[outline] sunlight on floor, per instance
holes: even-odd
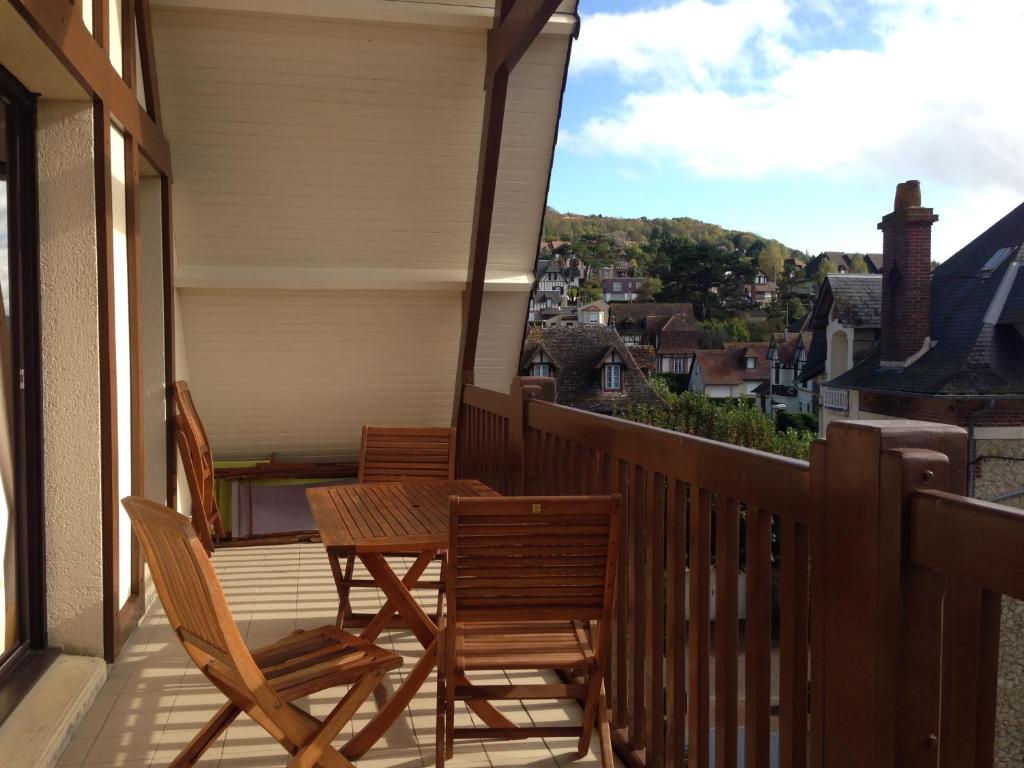
[[[159,601],[152,608],[116,664],[111,667],[108,681],[58,763],[62,766],[118,766],[136,768],[167,765],[226,700],[191,663],[169,627]],[[273,642],[297,628],[310,628],[334,622],[338,598],[323,548],[319,543],[282,546],[224,549],[214,554],[214,561],[239,628],[251,648]],[[407,713],[357,765],[361,768],[417,768],[434,764],[435,690],[433,674],[413,701]],[[575,739],[562,738],[507,742],[457,741],[454,759],[446,763],[456,768],[500,766],[535,766],[547,768],[572,765],[589,768],[600,764],[595,740],[590,756],[575,760]],[[198,764],[204,768],[267,768],[287,765],[288,754],[243,713]],[[528,712],[514,701],[496,707],[517,724],[579,721],[579,709],[575,704],[533,702]],[[409,631],[385,632],[378,641],[406,658],[404,667],[390,675],[386,686],[392,689],[420,655],[421,647]],[[345,690],[332,689],[296,702],[323,718]],[[370,699],[334,743],[338,748],[373,716],[377,705]],[[382,604],[375,590],[353,590],[354,610],[374,611]],[[509,680],[519,683],[540,682],[536,674],[511,672]],[[434,599],[427,592],[418,596],[425,605],[433,605]],[[472,715],[465,709],[459,716],[467,721]]]

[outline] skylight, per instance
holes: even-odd
[[[997,269],[1003,262],[1011,252],[1012,248],[1008,247],[1004,247],[995,252],[988,260],[985,264],[982,269],[983,272],[991,272]]]

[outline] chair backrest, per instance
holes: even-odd
[[[213,456],[206,433],[194,405],[187,382],[178,380],[173,386],[174,401],[176,408],[176,438],[192,500],[192,522],[205,549],[209,552],[213,551],[214,539],[211,530],[218,536],[223,536],[224,532],[215,495]]]
[[[238,675],[244,667],[249,673],[255,665],[232,616],[219,581],[209,559],[188,518],[150,500],[139,497],[126,497],[122,502],[145,553],[156,588],[171,625],[192,657],[202,669],[211,657],[225,665],[228,671]]]
[[[549,620],[599,621],[605,633],[611,619],[619,545],[621,497],[617,496],[450,498],[450,538],[446,576],[446,595],[449,622]]]
[[[359,482],[384,482],[408,479],[454,479],[456,436],[456,428],[420,428],[377,426],[363,426],[358,478]]]

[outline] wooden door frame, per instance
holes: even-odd
[[[12,139],[13,152],[4,171],[15,179],[14,194],[8,196],[8,216],[14,223],[9,236],[11,315],[15,322],[11,344],[12,371],[23,371],[23,386],[16,379],[11,390],[22,393],[20,407],[12,407],[12,456],[16,457],[14,507],[10,512],[17,528],[16,542],[18,577],[14,588],[19,591],[18,606],[21,642],[0,661],[0,723],[6,718],[56,656],[47,649],[46,587],[42,439],[42,414],[37,171],[36,166],[36,98],[9,73],[0,66],[0,108],[10,104],[16,116],[15,124],[6,124],[7,134],[1,140]]]

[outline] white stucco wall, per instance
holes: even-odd
[[[46,520],[46,569],[49,642],[73,653],[103,655],[103,611],[101,453],[96,219],[93,171],[93,123],[91,103],[41,100],[38,111],[38,141],[44,455],[44,497]]]

